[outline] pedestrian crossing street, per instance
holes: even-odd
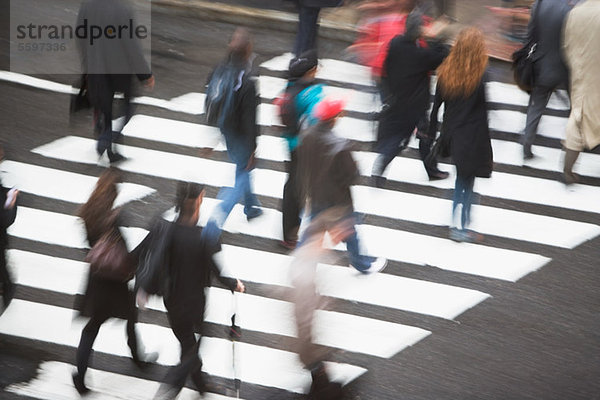
[[[477,180],[475,190],[482,195],[482,204],[473,207],[473,229],[491,238],[480,244],[457,244],[438,232],[450,222],[453,167],[442,163],[440,167],[451,172],[449,180],[429,182],[420,161],[410,150],[395,159],[388,169],[389,188],[379,190],[367,183],[375,156],[369,146],[375,136],[374,124],[367,116],[380,108],[367,68],[351,63],[325,58],[317,76],[328,83],[327,93],[346,98],[348,115],[336,126],[336,133],[357,143],[355,155],[363,179],[352,188],[356,209],[367,217],[357,228],[366,253],[389,258],[390,264],[384,273],[361,277],[340,258],[318,265],[317,284],[320,293],[332,300],[332,308],[316,312],[314,342],[333,351],[334,357],[327,363],[334,379],[347,384],[372,371],[373,360],[392,359],[409,346],[428,345],[423,340],[437,332],[423,326],[402,323],[403,315],[415,315],[427,321],[459,321],[461,314],[490,298],[485,281],[513,284],[551,262],[555,250],[571,251],[600,234],[600,226],[588,222],[586,216],[600,214],[600,186],[579,184],[567,189],[549,176],[561,171],[561,152],[557,143],[563,137],[568,109],[564,93],[552,97],[538,132],[549,145],[533,147],[536,157],[524,174],[517,136],[524,126],[527,95],[508,83],[488,82],[488,95],[496,171],[490,180]],[[281,199],[285,177],[283,162],[288,159],[285,144],[272,127],[277,124],[276,110],[270,103],[282,90],[286,82],[281,78],[291,55],[285,54],[262,63],[258,80],[262,102],[259,108],[259,120],[264,129],[257,148],[258,166],[252,173],[255,193],[269,200],[264,215],[249,224],[237,204],[223,229],[229,233],[218,256],[225,275],[239,278],[259,290],[237,295],[237,321],[245,332],[261,333],[235,345],[236,370],[232,369],[232,342],[222,337],[205,336],[200,350],[206,372],[231,384],[234,378],[242,379],[242,398],[263,399],[274,393],[305,393],[311,378],[287,344],[296,335],[292,306],[282,294],[290,287],[291,256],[278,249],[274,242],[281,239],[281,210],[273,206]],[[202,117],[186,118],[203,114],[204,95],[200,89],[168,100],[145,96],[133,100],[141,107],[123,130],[126,139],[119,151],[129,158],[118,166],[133,177],[144,177],[143,183],[127,180],[119,186],[118,206],[139,203],[161,194],[147,182],[155,180],[191,180],[216,188],[232,185],[235,167],[226,158],[218,129],[204,125]],[[7,392],[42,399],[78,399],[70,378],[83,321],[76,318],[73,308],[47,303],[44,297],[20,299],[20,293],[0,319],[0,336],[59,346],[70,361],[48,360],[41,363],[36,379],[7,387]],[[47,203],[83,204],[89,196],[98,177],[75,172],[77,165],[94,165],[98,163],[91,131],[70,134],[30,150],[33,155],[60,162],[60,169],[7,159],[0,167],[3,182]],[[13,248],[7,254],[18,285],[72,298],[83,291],[89,265],[77,259]],[[82,222],[74,215],[21,205],[10,236],[57,251],[87,248]],[[94,399],[149,399],[157,391],[158,381],[100,369],[92,363],[88,380]],[[174,366],[179,360],[179,345],[168,326],[150,317],[166,313],[161,299],[153,298],[137,329],[148,351],[159,351],[158,365]],[[114,358],[129,356],[123,320],[103,325],[94,347],[95,351]],[[229,326],[234,297],[226,289],[209,288],[206,321],[216,326]],[[55,93],[59,102],[74,90],[68,85],[0,70],[0,80]],[[600,155],[588,153],[582,155],[576,172],[588,178],[600,178]],[[133,248],[148,232],[137,225],[122,228],[128,247]],[[437,279],[436,270],[476,278],[465,287],[444,283],[444,273]],[[208,196],[202,204],[200,224],[204,225],[219,200]],[[403,276],[401,266],[425,270],[432,280]],[[193,149],[215,146],[215,152],[203,158],[192,154]],[[219,400],[233,398],[225,393],[210,393],[203,398]],[[174,217],[173,208],[147,211],[149,216],[163,210],[165,219]],[[186,388],[178,398],[194,398],[194,391]],[[347,311],[365,305],[376,313]],[[168,112],[168,117],[152,115],[158,109]],[[252,397],[244,397],[245,387],[251,387]],[[565,219],[564,209],[577,218]],[[342,243],[335,250],[345,250]]]

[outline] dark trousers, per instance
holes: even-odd
[[[524,151],[530,151],[535,138],[540,120],[545,110],[551,95],[555,89],[547,87],[535,86],[532,91],[530,97],[527,111],[526,124],[523,140]]]
[[[83,329],[76,355],[77,372],[82,380],[86,373],[92,352],[93,345],[102,324],[111,317],[107,309],[107,312],[92,316],[89,321]],[[138,345],[138,341],[135,329],[135,325],[137,318],[137,310],[134,304],[131,304],[127,311],[128,314],[127,319],[126,330],[128,338],[127,342],[132,354],[134,361],[139,361]]]
[[[188,376],[191,374],[192,380],[199,390],[203,391],[203,381],[201,373],[202,362],[199,356],[200,337],[197,341],[194,332],[195,323],[193,319],[171,315],[169,312],[168,315],[169,321],[174,334],[180,343],[181,351],[180,364],[171,368],[165,379],[165,383],[171,387],[176,389],[177,393],[182,389]]]
[[[3,302],[3,306],[6,308],[12,299],[14,292],[14,284],[8,271],[6,261],[5,254],[5,250],[3,247],[0,252],[0,283],[2,287]]]
[[[453,199],[453,221],[455,216],[456,210],[459,204],[462,204],[461,225],[461,229],[466,229],[470,223],[470,213],[474,195],[473,191],[475,176],[462,176],[457,174]]]
[[[298,239],[297,234],[301,221],[300,215],[301,207],[299,196],[297,178],[297,156],[295,151],[290,151],[290,161],[286,163],[288,178],[285,184],[284,188],[282,205],[283,223],[283,237],[285,241],[294,241]]]
[[[299,11],[299,21],[294,50],[294,54],[298,57],[307,50],[316,49],[316,41],[318,29],[318,21],[320,10],[320,8],[308,7],[300,6]]]
[[[128,94],[124,99],[124,104],[125,112],[123,124],[115,130],[113,130],[112,121],[113,117],[112,108],[106,108],[103,110],[96,110],[97,119],[95,129],[98,133],[97,151],[100,156],[106,151],[111,159],[114,153],[113,148],[113,143],[119,143],[122,137],[121,131],[122,129],[132,117],[132,106],[130,101],[131,99]]]

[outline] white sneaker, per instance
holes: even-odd
[[[367,270],[361,272],[365,274],[372,274],[380,272],[384,270],[387,265],[388,261],[386,258],[380,257],[374,260],[371,265]]]

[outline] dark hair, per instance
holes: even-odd
[[[423,14],[418,9],[414,9],[408,16],[406,20],[405,30],[404,37],[411,41],[416,41],[420,37],[422,32],[423,18]]]
[[[89,199],[79,210],[78,214],[84,221],[87,226],[95,230],[101,234],[105,233],[111,226],[114,221],[110,218],[112,215],[112,207],[117,195],[117,184],[121,182],[121,174],[119,170],[112,167],[104,171],[97,181],[96,186]]]
[[[249,49],[252,43],[250,33],[246,28],[238,27],[234,32],[228,47],[230,60],[235,63],[243,63],[247,60],[250,55],[249,53]]]
[[[186,217],[190,215],[194,212],[193,207],[193,203],[200,195],[204,189],[203,185],[197,183],[191,182],[179,182],[177,187],[176,200],[176,212],[178,212],[180,217]]]

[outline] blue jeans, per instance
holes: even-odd
[[[453,221],[455,216],[458,204],[462,204],[461,229],[465,230],[470,223],[470,213],[473,200],[473,191],[475,176],[466,177],[457,174],[453,199],[453,211],[452,209]]]
[[[207,239],[211,241],[215,241],[219,239],[223,225],[234,207],[240,200],[243,200],[244,208],[244,213],[248,215],[253,212],[254,208],[261,205],[252,191],[250,180],[250,172],[246,169],[247,163],[242,164],[236,164],[235,184],[233,188],[225,187],[221,188],[217,197],[221,202],[214,211],[204,230],[204,234]]]
[[[352,222],[351,228],[353,232],[346,238],[342,241],[346,244],[350,263],[354,268],[360,272],[365,272],[371,265],[375,261],[375,257],[360,254],[360,244],[357,233],[355,228],[355,224],[358,218],[356,213],[353,213],[341,219],[341,220],[350,219]],[[311,213],[310,219],[313,220],[324,210],[316,210]],[[298,244],[299,247],[305,242],[307,233],[306,230]]]

